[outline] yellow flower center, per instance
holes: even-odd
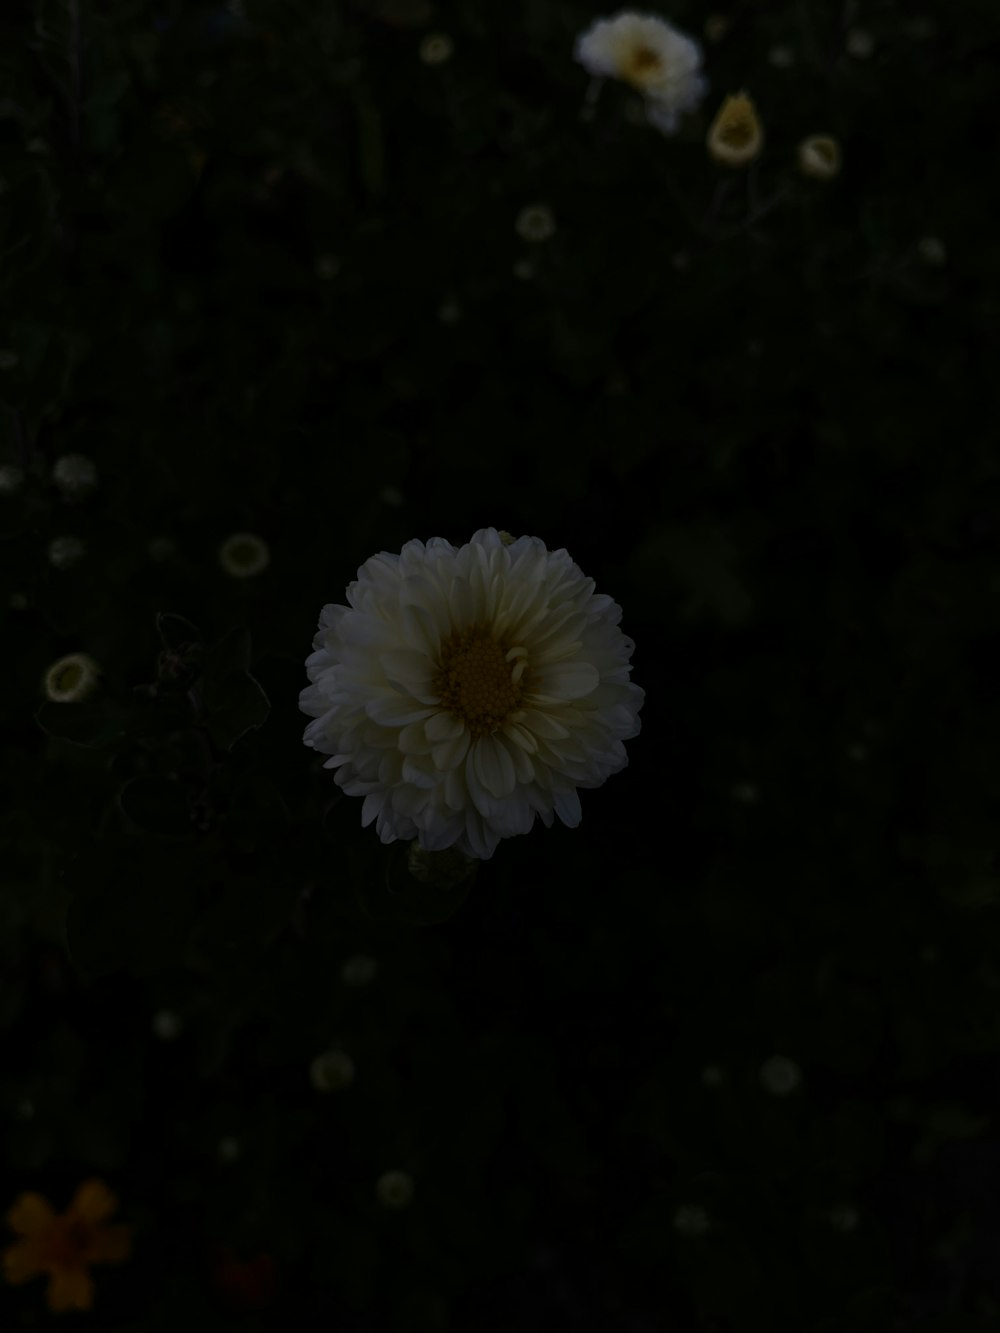
[[[736,148],[744,148],[753,140],[755,129],[752,120],[741,118],[726,124],[720,128],[720,139],[729,146]]]
[[[80,684],[84,674],[81,665],[75,661],[64,665],[55,675],[53,682],[56,689],[60,692],[69,692],[75,690]]]
[[[639,46],[629,53],[628,68],[628,74],[634,79],[640,80],[662,66],[661,57],[657,51],[647,46]]]
[[[475,625],[466,630],[454,633],[442,644],[439,668],[433,682],[444,707],[462,719],[475,737],[493,733],[519,705],[527,666],[527,650],[519,646],[509,647],[494,637],[489,625]]]

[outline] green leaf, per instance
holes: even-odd
[[[126,737],[134,709],[103,696],[97,698],[65,703],[46,701],[35,712],[35,719],[40,728],[49,736],[91,749],[104,749],[112,746]]]
[[[181,783],[162,777],[142,775],[134,778],[125,784],[118,797],[122,810],[138,827],[153,833],[169,836],[190,835],[192,831],[189,794]]]
[[[223,879],[227,870],[215,840],[190,838],[174,844],[124,834],[112,840],[92,842],[67,868],[64,878],[72,894],[67,921],[67,944],[73,964],[86,981],[125,969],[136,977],[147,976],[177,962],[189,935],[204,888]]]

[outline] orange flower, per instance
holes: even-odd
[[[20,1239],[7,1249],[3,1256],[3,1270],[8,1283],[19,1284],[44,1273],[51,1275],[46,1298],[50,1310],[90,1309],[93,1302],[93,1284],[88,1271],[89,1264],[121,1262],[128,1257],[131,1247],[131,1228],[124,1225],[104,1226],[105,1220],[117,1210],[118,1200],[100,1179],[90,1179],[79,1187],[67,1211],[57,1216],[45,1198],[34,1192],[21,1193],[6,1215],[8,1226]]]

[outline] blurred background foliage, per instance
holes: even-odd
[[[311,1324],[350,1330],[777,1330],[996,1329],[999,1316],[997,765],[998,468],[993,364],[1000,254],[987,198],[1000,15],[992,3],[672,3],[661,14],[704,42],[709,95],[673,139],[646,125],[625,85],[607,83],[593,105],[572,41],[602,10],[571,2],[189,0],[6,0],[0,19],[0,609],[5,668],[0,866],[1,1206],[34,1189],[62,1208],[82,1178],[107,1179],[136,1238],[128,1264],[96,1271],[95,1327],[130,1330]],[[583,798],[584,823],[509,840],[457,890],[418,884],[303,743],[298,698],[318,617],[372,553],[438,534],[460,544],[487,523],[562,547],[621,604],[646,702],[628,769]],[[767,140],[749,171],[728,172],[705,153],[705,130],[726,93],[753,96]],[[100,689],[77,704],[46,699],[45,672],[78,651],[99,664]],[[40,1282],[0,1288],[2,1326],[29,1330],[55,1320]],[[796,145],[814,132],[837,136],[844,170],[823,184],[797,172]],[[243,578],[222,551],[235,533],[264,543],[263,567]],[[97,484],[76,495],[52,471],[66,454],[92,460]],[[547,210],[544,238],[523,236],[528,208]]]

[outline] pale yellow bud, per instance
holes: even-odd
[[[748,164],[758,156],[763,146],[764,134],[753,103],[745,91],[727,97],[709,128],[706,142],[709,154],[720,164],[733,167],[740,167]]]

